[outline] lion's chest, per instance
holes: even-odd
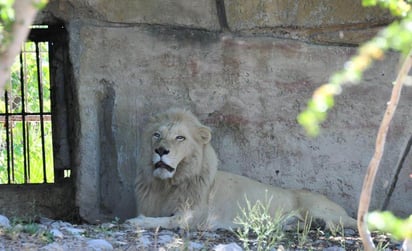
[[[139,199],[138,204],[139,209],[139,213],[146,216],[157,217],[166,217],[174,215],[177,211],[181,209],[183,203],[182,202],[186,200],[183,198],[181,193],[179,193],[179,189],[173,187],[168,189],[156,187],[151,189],[150,193],[145,193],[138,195]]]

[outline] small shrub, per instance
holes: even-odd
[[[255,246],[257,251],[270,250],[284,237],[283,224],[286,220],[296,215],[296,213],[283,214],[283,211],[278,211],[273,217],[270,213],[270,204],[272,197],[268,199],[266,194],[264,203],[258,199],[253,206],[245,195],[246,209],[239,206],[241,213],[234,219],[234,223],[239,225],[238,229],[234,231],[235,234],[243,244],[244,249],[249,251],[251,246]]]

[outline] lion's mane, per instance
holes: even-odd
[[[171,179],[165,180],[156,179],[153,175],[153,166],[151,162],[151,154],[153,150],[146,147],[151,145],[151,137],[154,129],[160,126],[166,126],[171,123],[179,125],[184,124],[189,131],[189,135],[196,141],[204,140],[204,129],[210,133],[210,129],[202,125],[196,117],[189,111],[178,109],[173,109],[168,112],[154,117],[144,131],[143,136],[140,161],[137,172],[135,191],[137,202],[138,213],[154,217],[171,216],[184,205],[190,208],[194,205],[200,205],[209,193],[217,171],[218,159],[214,150],[209,142],[202,145],[193,144],[194,152],[190,157],[179,163],[178,167],[175,174]]]

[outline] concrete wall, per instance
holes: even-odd
[[[360,85],[346,87],[323,126],[322,134],[316,139],[307,138],[296,120],[314,89],[327,81],[331,74],[342,67],[347,59],[357,51],[351,46],[371,37],[381,26],[392,20],[387,13],[378,9],[362,9],[358,0],[332,1],[241,0],[172,0],[164,1],[124,0],[120,1],[100,0],[74,0],[66,1],[52,0],[40,19],[46,20],[53,16],[64,20],[68,27],[70,38],[70,53],[74,71],[75,103],[79,112],[78,130],[76,144],[73,148],[76,156],[75,166],[77,178],[77,202],[81,216],[88,221],[103,220],[117,216],[123,219],[134,216],[133,184],[136,164],[139,160],[141,131],[150,115],[171,106],[188,107],[213,129],[213,142],[221,161],[221,169],[245,175],[263,182],[288,188],[305,188],[322,193],[346,208],[351,215],[355,214],[364,174],[373,152],[376,133],[390,94],[398,63],[398,55],[390,53],[368,71]],[[410,101],[412,97],[412,90],[406,87],[389,134],[385,155],[376,181],[372,209],[380,208],[394,179],[397,161],[412,131]],[[405,165],[390,203],[390,209],[401,215],[411,214],[412,210],[411,200],[412,181],[408,178],[409,166]]]
[[[63,219],[69,221],[76,221],[78,216],[77,210],[74,206],[74,186],[73,182],[69,180],[67,180],[54,184],[36,184],[14,185],[2,185],[0,196],[0,214],[6,215],[11,218],[15,218],[23,220],[33,220],[40,216],[52,218]]]

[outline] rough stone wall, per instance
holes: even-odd
[[[52,15],[66,21],[70,36],[70,53],[74,71],[76,91],[75,101],[79,114],[76,152],[77,202],[81,216],[88,221],[102,220],[116,216],[125,219],[135,215],[135,202],[133,198],[133,187],[136,164],[139,160],[141,131],[150,115],[171,106],[190,108],[202,121],[213,129],[213,142],[221,161],[221,169],[245,175],[263,182],[288,188],[304,188],[322,193],[346,208],[354,216],[365,170],[373,153],[375,136],[388,99],[397,68],[398,55],[390,53],[367,72],[360,85],[346,87],[323,126],[322,134],[316,139],[307,138],[296,121],[296,116],[305,106],[314,89],[327,81],[331,74],[342,67],[347,59],[357,51],[353,46],[370,37],[391,20],[387,13],[378,9],[362,9],[358,0],[329,1],[243,0],[206,0],[202,1],[182,0],[124,0],[120,1],[100,0],[52,0],[42,15],[43,20]],[[376,183],[372,208],[380,208],[394,179],[397,161],[412,131],[410,102],[412,90],[406,87],[389,134],[386,151]],[[406,164],[397,183],[389,208],[402,215],[411,213],[410,194],[412,187]]]

